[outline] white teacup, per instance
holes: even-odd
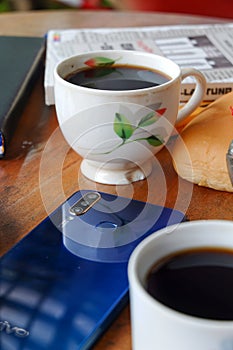
[[[193,68],[181,69],[173,61],[161,56],[143,52],[111,50],[85,53],[64,60],[57,65],[54,72],[55,106],[60,127],[67,141],[74,150],[84,158],[81,165],[81,170],[85,176],[94,181],[109,184],[127,184],[147,177],[151,173],[153,155],[157,153],[166,143],[177,120],[183,119],[198,107],[202,100],[205,89],[206,82],[202,73]],[[151,87],[119,91],[98,89],[76,85],[67,81],[66,77],[73,72],[97,65],[115,68],[115,64],[120,65],[138,66],[158,71],[164,76],[169,76],[168,81],[160,85]],[[193,76],[196,80],[196,88],[190,100],[179,111],[181,81],[188,76]]]
[[[211,247],[221,248],[233,250],[233,221],[215,220],[201,220],[199,221],[187,222],[165,228],[158,231],[147,238],[137,246],[130,258],[128,272],[130,287],[130,297],[133,349],[138,350],[144,349],[149,350],[159,349],[164,350],[233,350],[233,320],[216,320],[208,318],[193,316],[187,314],[173,309],[150,295],[147,290],[146,283],[149,270],[162,258],[179,251],[196,248]],[[224,292],[224,287],[220,287],[220,294]],[[232,311],[232,301],[229,306]]]

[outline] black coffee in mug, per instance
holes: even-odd
[[[134,90],[157,86],[167,82],[172,79],[159,71],[151,69],[145,67],[129,65],[116,65],[107,65],[103,66],[89,67],[85,69],[79,70],[68,75],[65,79],[71,83],[81,86],[95,89],[106,90],[112,90],[117,91],[122,90]]]
[[[220,248],[203,248],[201,249],[193,249],[177,253],[169,256],[156,263],[148,273],[146,289],[150,295],[163,304],[177,311],[190,315],[203,318],[217,320],[233,320],[233,250],[229,250]]]

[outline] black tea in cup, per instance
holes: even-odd
[[[149,272],[147,278],[147,284],[146,288],[150,295],[163,304],[177,311],[190,315],[206,319],[221,320],[233,320],[233,250],[221,248],[204,248],[200,249],[196,248],[175,253],[162,259],[153,266]]]
[[[121,90],[134,90],[157,86],[167,82],[172,79],[159,71],[151,69],[145,67],[128,65],[116,65],[112,65],[96,66],[78,70],[70,74],[66,78],[66,80],[73,84],[85,87],[102,90],[112,90],[116,91]]]

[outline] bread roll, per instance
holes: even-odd
[[[180,136],[176,142],[172,153],[173,157],[173,164],[175,169],[179,176],[189,181],[199,185],[204,186],[218,190],[233,192],[233,188],[229,176],[226,161],[226,155],[230,143],[233,139],[233,94],[230,93],[212,103],[202,112],[191,121],[181,132]]]

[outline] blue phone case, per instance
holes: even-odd
[[[67,201],[1,258],[0,265],[0,338],[1,350],[72,350],[89,349],[108,326],[128,300],[128,288],[127,265],[130,254],[136,245],[148,235],[164,226],[180,222],[185,219],[184,214],[178,211],[135,200],[99,192],[99,199],[88,211],[81,215],[73,215],[71,208],[84,197],[93,191],[79,191],[70,197]],[[85,200],[82,205],[87,205]]]

